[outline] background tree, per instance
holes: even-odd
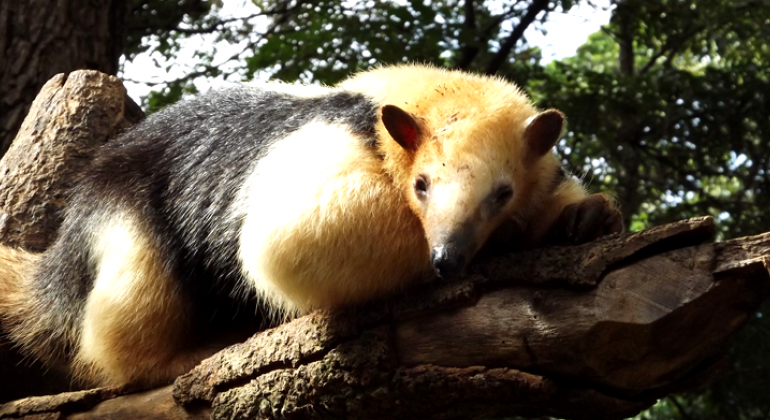
[[[96,0],[87,2],[68,0],[15,0],[0,2],[0,157],[7,150],[41,87],[54,75],[78,69],[93,69],[109,74],[117,75],[121,56],[134,54],[147,49],[144,36],[154,35],[161,39],[169,36],[170,31],[178,27],[182,19],[201,19],[211,8],[210,2],[195,0],[180,0],[172,2],[136,0]]]
[[[78,68],[96,69],[114,75],[118,69],[119,59],[123,48],[124,28],[122,16],[127,5],[125,0],[106,0],[87,2],[55,1],[24,0],[20,1],[5,1],[0,4],[0,48],[3,55],[0,61],[0,138],[0,155],[7,150],[29,109],[30,104],[44,83],[55,74]]]
[[[503,76],[524,86],[541,106],[561,108],[570,118],[568,130],[559,147],[566,164],[594,188],[616,191],[628,226],[634,230],[690,216],[709,214],[718,217],[723,238],[770,231],[769,161],[770,111],[768,104],[770,57],[770,0],[615,0],[612,22],[583,46],[575,57],[541,66],[539,51],[526,43],[525,29],[548,20],[551,12],[568,10],[589,0],[447,0],[425,1],[253,0],[258,12],[238,19],[221,15],[220,2],[199,0],[105,0],[85,3],[56,0],[56,9],[43,7],[38,0],[0,3],[0,134],[6,148],[36,90],[51,74],[90,67],[114,74],[121,54],[129,61],[141,51],[174,58],[186,38],[207,33],[215,42],[214,46],[202,45],[191,70],[180,78],[159,84],[142,103],[151,111],[196,91],[193,81],[214,77],[245,80],[270,77],[287,81],[335,83],[352,72],[378,64],[416,61]],[[734,345],[726,373],[701,393],[670,397],[640,418],[767,418],[770,405],[762,390],[770,389],[770,367],[766,356],[770,338],[766,306]],[[237,46],[232,56],[217,60],[218,42]],[[59,19],[69,32],[50,25]]]

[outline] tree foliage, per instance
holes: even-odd
[[[197,63],[185,76],[162,84],[145,102],[151,110],[178,99],[184,94],[196,91],[192,81],[197,78],[220,77],[250,80],[256,77],[277,79],[289,82],[297,81],[333,84],[353,73],[379,64],[422,62],[495,74],[506,69],[512,59],[533,64],[537,62],[537,53],[526,47],[522,32],[531,25],[545,21],[553,10],[567,11],[575,4],[572,0],[541,0],[527,1],[507,0],[492,2],[477,0],[444,0],[427,2],[422,0],[383,1],[295,0],[253,0],[258,12],[238,18],[220,17],[218,5],[211,7],[211,14],[202,18],[184,18],[179,29],[166,32],[148,30],[149,42],[137,48],[169,56],[178,51],[180,43],[188,34],[211,34],[210,40],[237,45],[236,51],[228,57],[217,59],[217,48],[207,46],[196,52]],[[525,77],[529,72],[518,72]]]
[[[770,186],[767,135],[770,131],[770,107],[764,94],[770,87],[768,60],[770,49],[759,41],[770,36],[770,6],[753,2],[623,2],[605,32],[593,36],[575,57],[549,64],[544,77],[532,83],[533,90],[544,105],[561,107],[571,118],[566,144],[570,151],[568,160],[579,170],[616,191],[632,227],[636,229],[689,216],[711,214],[720,219],[723,234],[728,237],[744,235],[770,230],[770,215],[764,211],[770,204],[770,197],[765,193]],[[629,71],[624,71],[618,59],[629,35],[634,61]],[[622,12],[634,16],[630,33],[623,25]]]

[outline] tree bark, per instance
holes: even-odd
[[[123,50],[125,19],[129,3],[125,0],[95,0],[87,1],[65,0],[10,0],[0,2],[0,157],[8,149],[30,108],[31,103],[46,81],[55,75],[81,69],[93,69],[109,74],[117,74],[120,56]]]
[[[620,419],[637,413],[668,393],[700,386],[712,376],[722,361],[724,346],[770,292],[770,233],[719,243],[707,243],[714,234],[713,219],[704,216],[632,234],[612,235],[581,246],[549,248],[490,257],[473,265],[465,277],[456,282],[431,281],[391,299],[329,313],[317,312],[261,333],[216,354],[168,387],[126,395],[127,390],[101,389],[19,400],[0,406],[0,418],[135,419],[139,418],[382,419],[431,419],[494,418],[508,416],[548,416],[579,419]],[[35,178],[28,172],[12,179],[21,186]],[[50,166],[51,176],[64,165]],[[45,120],[45,113],[29,118]]]

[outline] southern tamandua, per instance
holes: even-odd
[[[335,87],[306,87],[277,84],[233,87],[169,106],[102,148],[72,194],[57,241],[41,255],[0,247],[0,314],[4,328],[22,351],[52,366],[66,366],[85,383],[108,385],[166,383],[203,358],[193,337],[210,314],[209,297],[224,289],[227,299],[254,294],[278,317],[361,302],[403,289],[410,282],[436,274],[447,279],[460,273],[493,232],[508,232],[505,239],[534,247],[547,239],[583,241],[623,228],[614,203],[602,195],[587,195],[580,183],[565,174],[551,150],[563,130],[564,116],[557,110],[538,111],[516,86],[501,79],[416,65],[381,68],[359,74]]]

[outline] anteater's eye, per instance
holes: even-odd
[[[427,194],[429,186],[429,181],[426,176],[420,175],[416,177],[414,185],[415,193],[419,199],[423,199],[427,198]]]
[[[511,199],[513,195],[513,191],[512,187],[508,185],[504,185],[497,188],[495,192],[495,197],[494,199],[496,204],[502,206],[508,203]]]

